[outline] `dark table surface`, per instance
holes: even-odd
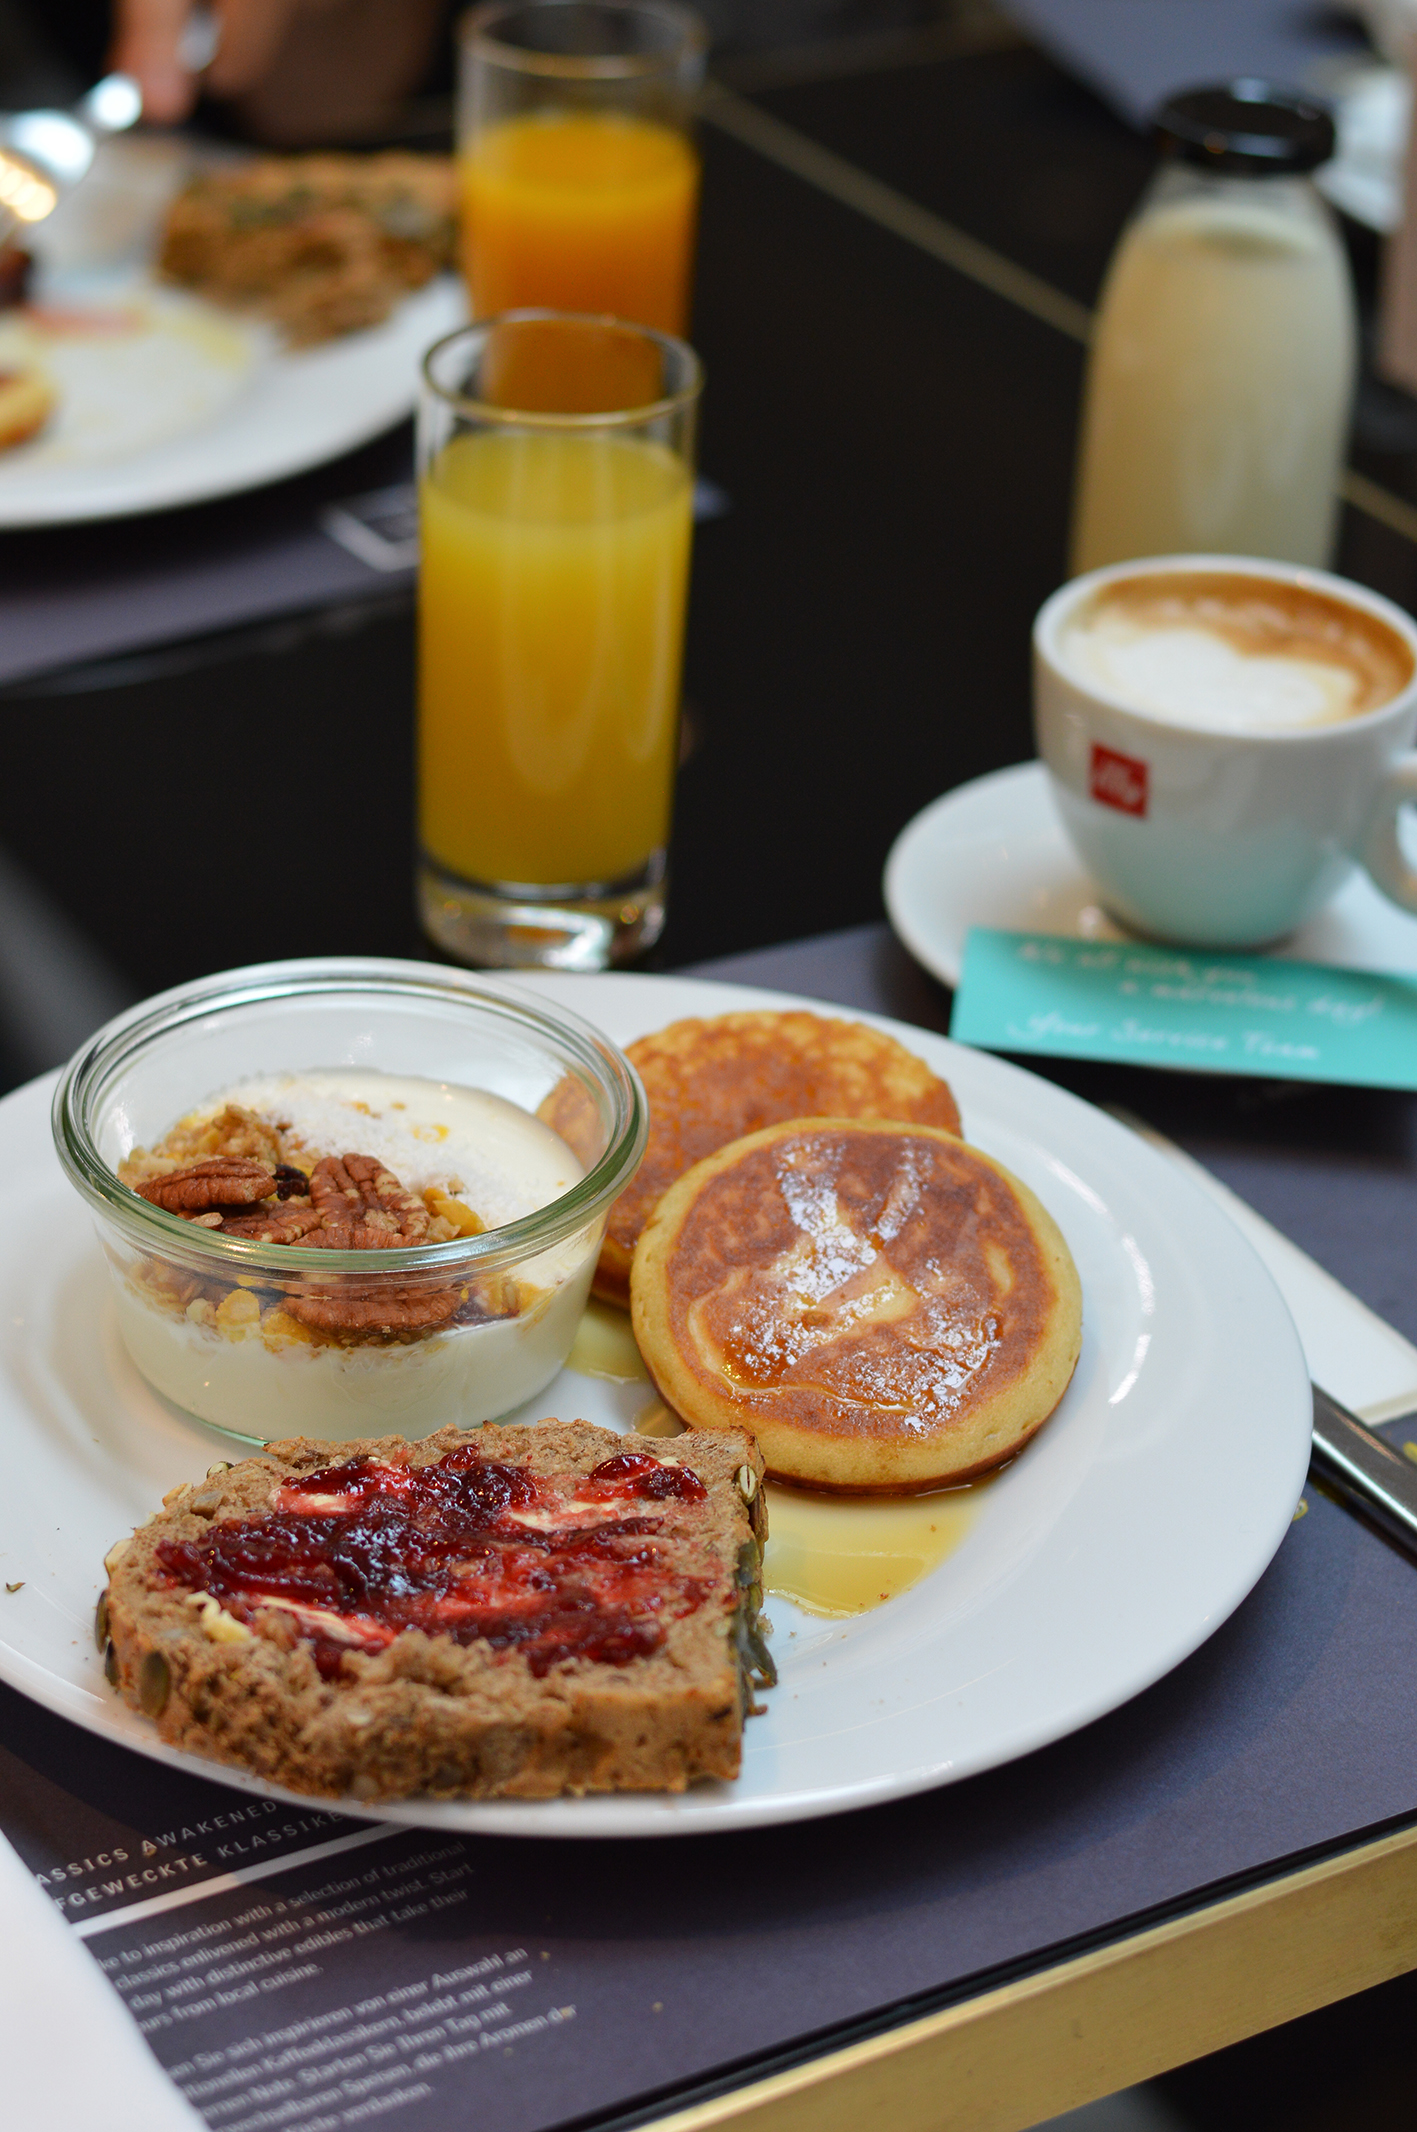
[[[758,981],[944,1028],[949,1001],[878,925],[880,868],[893,834],[940,790],[1030,753],[1026,642],[1032,612],[1061,576],[1081,355],[1077,342],[710,124],[696,334],[709,370],[701,464],[732,506],[698,532],[670,927],[657,962]],[[498,2088],[484,2127],[612,2120],[965,1991],[1417,1814],[1417,1625],[1408,1564],[1317,1497],[1251,1600],[1189,1663],[1111,1719],[998,1775],[832,1825],[674,1847],[674,1875],[632,1895],[639,1867],[601,1846],[571,1887],[525,1845],[474,1843],[479,1899],[447,1932],[467,1942],[528,1920],[609,2011],[653,1997],[665,2013],[591,2076],[545,2061],[545,2089]],[[412,619],[398,589],[216,636],[185,634],[179,605],[167,647],[13,686],[0,697],[8,774],[0,783],[0,885],[48,925],[76,1000],[133,996],[239,961],[312,952],[425,953],[411,909]],[[1091,302],[1117,228],[1151,168],[1147,147],[1025,45],[990,31],[950,54],[756,87],[753,104],[1074,298]],[[1072,1066],[1044,1069],[1091,1098],[1124,1102],[1173,1134],[1381,1313],[1417,1339],[1411,1244],[1417,1212],[1412,1099]],[[0,1697],[0,1778],[7,1829],[36,1864],[66,1850],[72,1814],[139,1831],[159,1812],[147,1764],[92,1746],[7,1693]],[[1360,408],[1358,464],[1397,495],[1417,495],[1410,409],[1370,387]],[[1417,598],[1417,544],[1350,510],[1339,566],[1411,606]],[[12,1080],[44,1063],[20,1006],[0,1029]],[[157,540],[225,538],[228,506],[169,520]],[[102,551],[94,534],[44,535],[48,569]],[[307,831],[312,799],[327,778],[349,826]],[[1355,266],[1371,290],[1371,246],[1354,236]],[[416,1941],[388,1941],[391,1963],[421,1959]],[[380,797],[378,832],[362,829],[369,793]],[[252,803],[233,828],[231,795]]]

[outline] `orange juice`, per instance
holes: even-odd
[[[667,842],[674,770],[681,650],[691,531],[691,480],[683,461],[657,443],[615,434],[501,431],[460,435],[444,446],[423,478],[420,593],[420,832],[431,861],[470,882],[548,884],[606,883],[632,873]]]
[[[698,160],[686,136],[672,127],[629,116],[548,111],[495,124],[479,135],[462,156],[464,262],[476,318],[528,305],[615,316],[677,335],[685,331],[699,174]]]

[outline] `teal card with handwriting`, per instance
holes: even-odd
[[[1267,957],[974,928],[970,931],[950,1029],[955,1039],[984,1049],[1333,1083],[1417,1090],[1417,978],[1340,969]]]

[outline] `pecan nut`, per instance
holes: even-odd
[[[211,1158],[138,1185],[143,1197],[227,1237],[329,1250],[384,1251],[438,1240],[430,1209],[374,1157],[351,1153],[318,1161],[309,1176],[291,1167],[232,1157]],[[299,1323],[326,1335],[426,1331],[471,1308],[475,1317],[516,1314],[516,1301],[491,1308],[465,1285],[385,1281],[369,1284],[301,1285],[282,1299],[285,1312]]]
[[[207,1213],[254,1204],[267,1197],[275,1188],[275,1174],[270,1164],[247,1158],[222,1156],[199,1161],[184,1168],[142,1182],[134,1188],[143,1198],[171,1213],[189,1218]]]
[[[310,1197],[320,1223],[307,1239],[310,1244],[329,1249],[370,1250],[403,1248],[425,1241],[432,1217],[424,1202],[411,1193],[375,1158],[351,1152],[343,1157],[324,1157],[316,1164],[310,1178]]]
[[[427,1207],[374,1157],[353,1153],[319,1160],[310,1174],[308,1199],[296,1197],[247,1215],[227,1216],[222,1232],[331,1250],[375,1251],[401,1248],[427,1241],[432,1218]],[[290,1316],[312,1329],[330,1334],[424,1330],[452,1318],[463,1299],[463,1289],[445,1284],[434,1287],[388,1282],[370,1286],[310,1286],[287,1294],[283,1307]]]
[[[284,1201],[266,1202],[246,1212],[225,1212],[220,1219],[220,1234],[262,1242],[292,1245],[307,1241],[321,1242],[310,1237],[310,1232],[319,1228],[321,1217],[309,1200],[292,1198]]]
[[[304,1290],[284,1297],[285,1312],[313,1329],[330,1333],[373,1331],[405,1331],[426,1329],[450,1319],[458,1309],[464,1291],[455,1286],[425,1288],[389,1285],[357,1292],[341,1287]]]

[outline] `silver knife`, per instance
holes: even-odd
[[[1417,1465],[1351,1414],[1316,1384],[1313,1388],[1313,1427],[1311,1472],[1348,1503],[1359,1510],[1409,1554],[1417,1556]]]
[[[1412,1387],[1393,1397],[1390,1371],[1386,1397],[1379,1403],[1383,1418],[1398,1418],[1409,1405],[1417,1417],[1417,1355],[1394,1329],[1375,1319],[1372,1313],[1185,1151],[1133,1112],[1110,1104],[1110,1114],[1191,1176],[1240,1228],[1275,1280],[1298,1326],[1305,1324],[1316,1303],[1331,1315],[1335,1303],[1351,1307],[1354,1323],[1349,1334],[1359,1342],[1379,1332],[1400,1351],[1407,1348],[1413,1375]],[[1349,1507],[1366,1516],[1403,1549],[1417,1557],[1417,1467],[1318,1385],[1311,1385],[1313,1418],[1310,1472]],[[1401,1352],[1392,1360],[1398,1382],[1402,1381]],[[1330,1339],[1327,1359],[1334,1360],[1334,1343]]]

